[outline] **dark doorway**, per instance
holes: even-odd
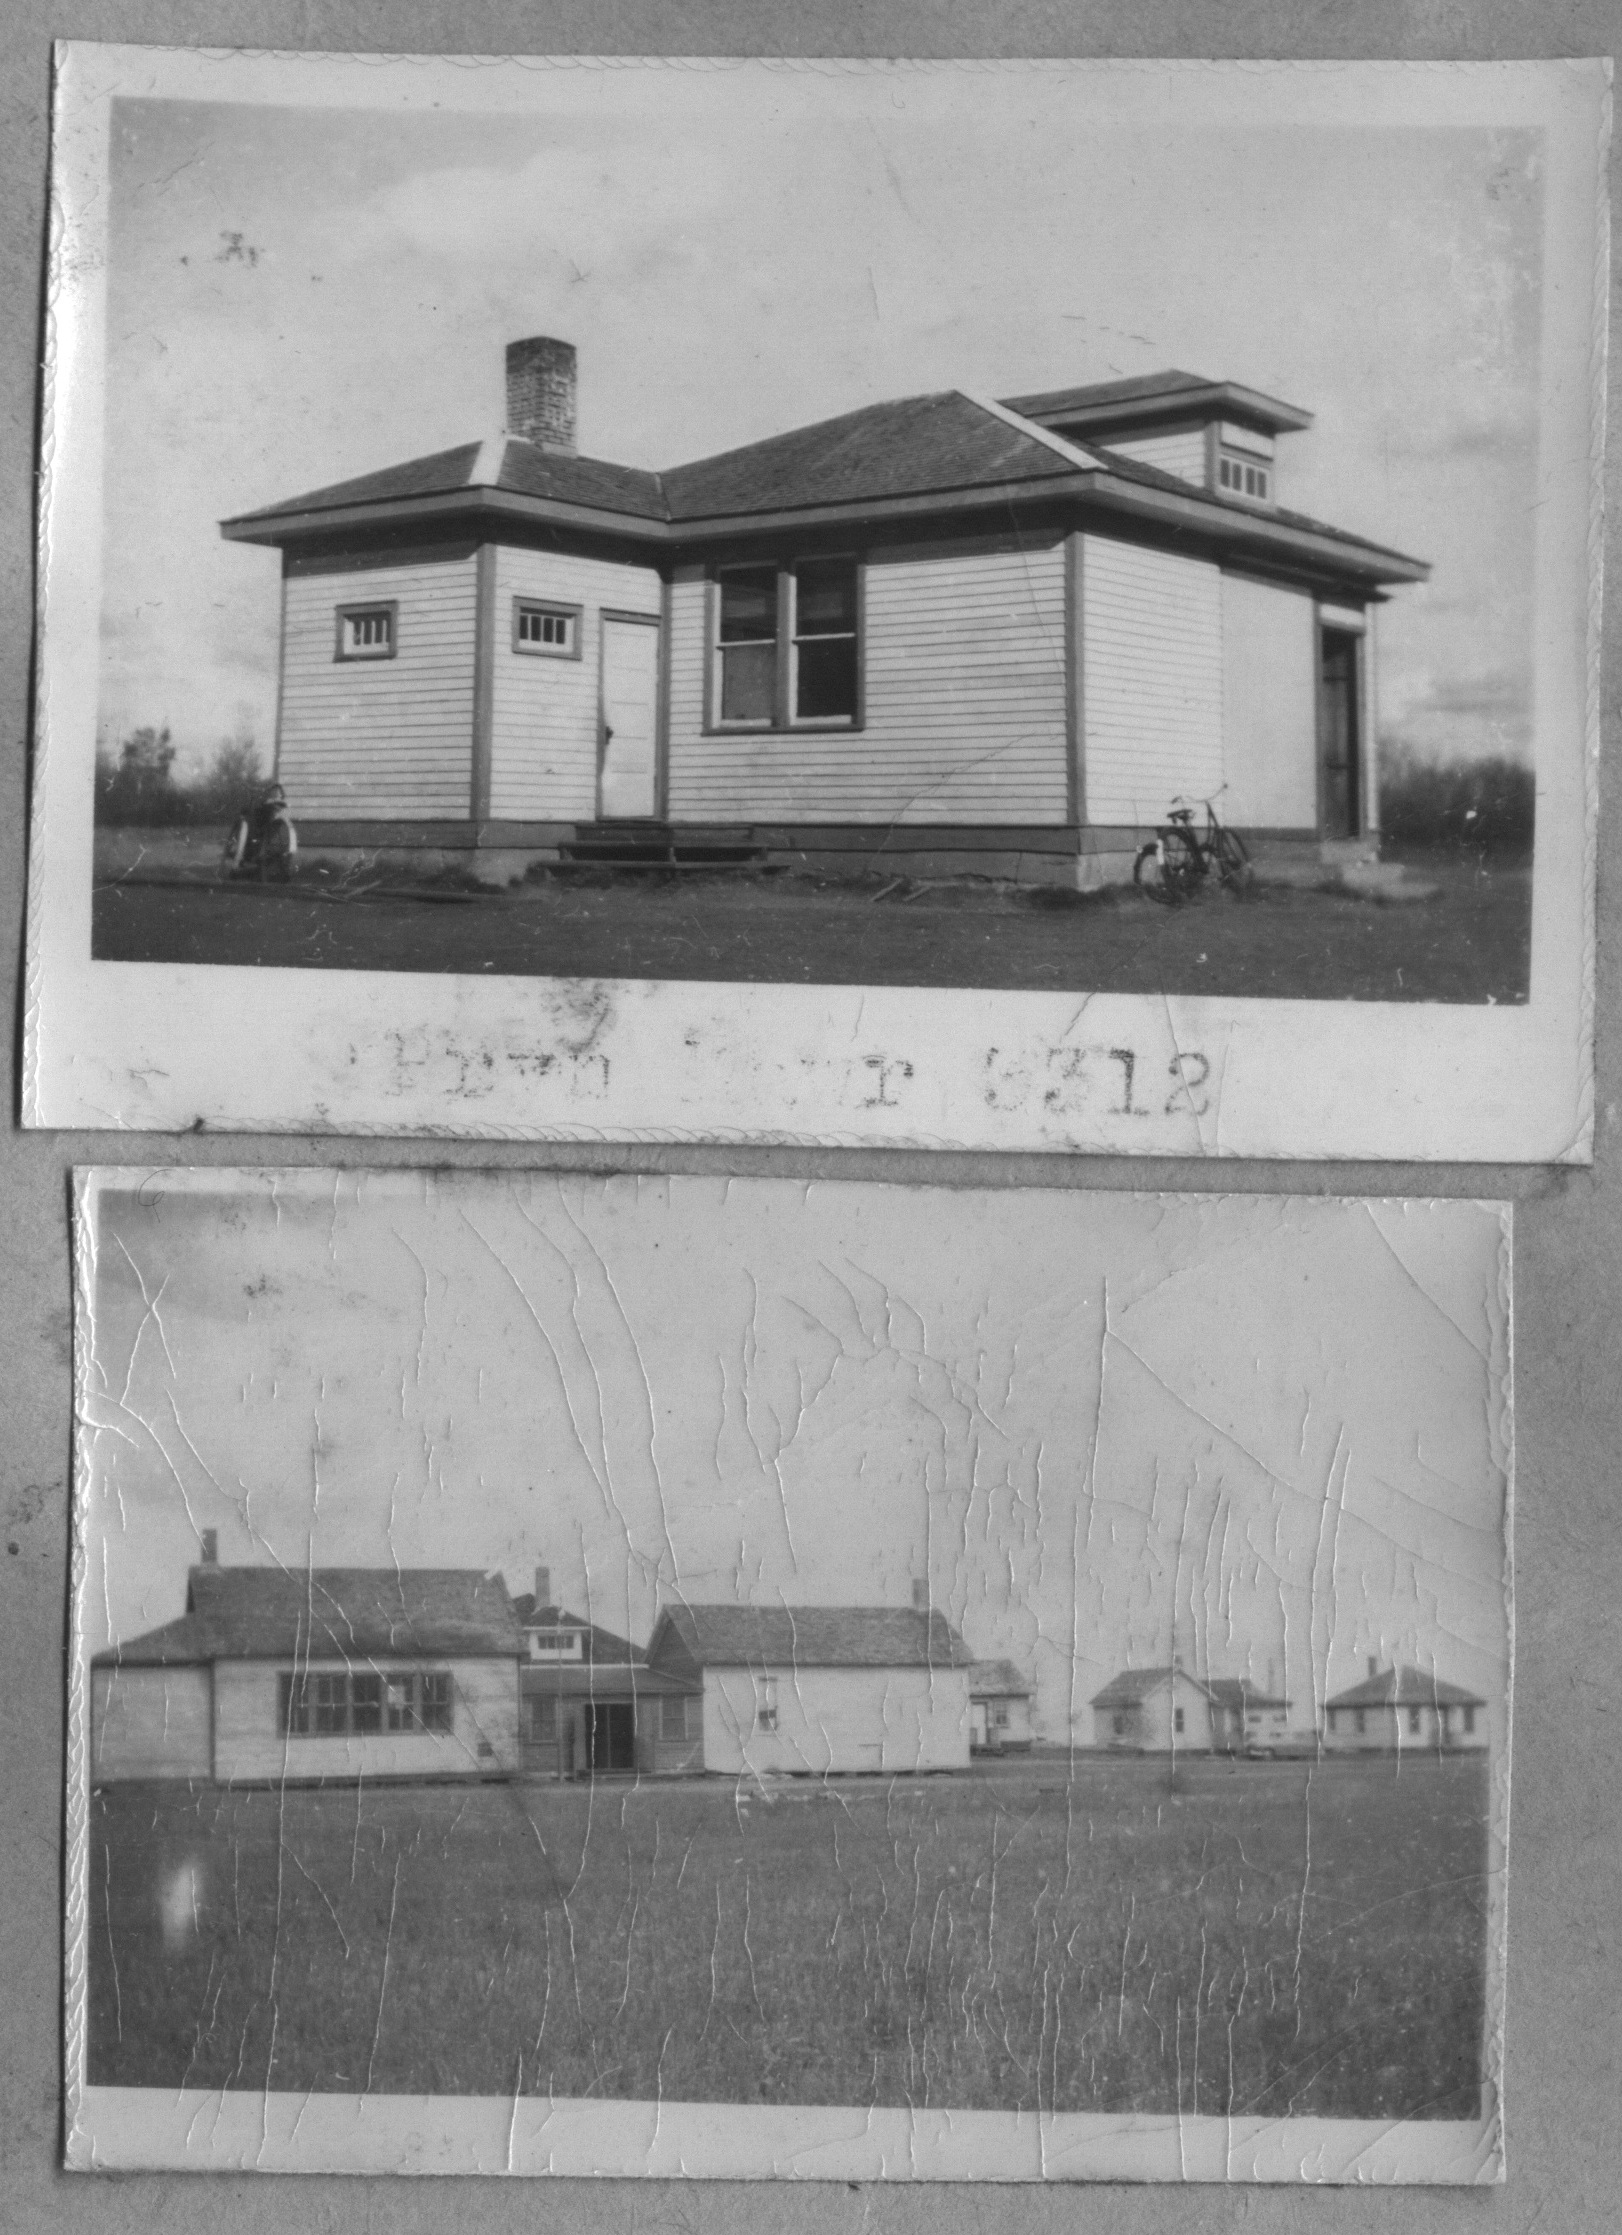
[[[1318,711],[1320,835],[1331,840],[1358,835],[1360,827],[1359,768],[1360,707],[1359,702],[1360,638],[1353,633],[1326,628],[1321,633]]]
[[[592,1774],[636,1769],[634,1707],[630,1703],[594,1704],[586,1708],[587,1757]]]

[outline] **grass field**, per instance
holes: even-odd
[[[463,973],[946,987],[1505,1004],[1526,1000],[1530,980],[1531,868],[1483,869],[1449,859],[1415,864],[1437,896],[1399,907],[1335,892],[1264,886],[1242,903],[1218,895],[1175,909],[1156,908],[1129,888],[1090,896],[971,885],[907,888],[899,878],[843,888],[806,879],[674,874],[551,880],[474,896],[442,887],[434,898],[343,885],[312,869],[290,888],[222,884],[213,876],[136,869],[97,884],[91,949],[97,960]]]
[[[1485,1961],[1486,1760],[1179,1765],[1083,1758],[1002,1765],[981,1775],[746,1788],[706,1782],[216,1791],[128,1785],[97,1793],[91,1809],[89,2079],[104,2085],[334,2091],[524,2093],[681,2100],[1405,2118],[1474,2117],[1479,2110]]]

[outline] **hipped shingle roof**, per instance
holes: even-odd
[[[182,1665],[234,1659],[364,1659],[376,1656],[519,1657],[525,1645],[501,1576],[456,1569],[286,1569],[201,1565],[189,1570],[187,1615],[97,1655],[96,1665]]]
[[[652,1662],[684,1660],[695,1667],[873,1668],[915,1666],[970,1667],[974,1655],[943,1614],[936,1610],[888,1607],[750,1607],[685,1605],[666,1609],[660,1616],[649,1652]]]
[[[1485,1706],[1481,1697],[1427,1673],[1410,1667],[1402,1666],[1384,1670],[1328,1700],[1325,1707],[1409,1706],[1438,1705]]]

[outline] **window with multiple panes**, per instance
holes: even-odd
[[[684,1741],[687,1735],[687,1699],[683,1696],[667,1696],[661,1702],[661,1739],[668,1741]]]
[[[1267,465],[1238,457],[1224,451],[1218,454],[1218,485],[1226,491],[1264,501],[1270,500],[1270,470]]]
[[[1174,1728],[1177,1733],[1183,1733],[1185,1720],[1185,1710],[1179,1707],[1174,1710]]]
[[[557,1736],[557,1700],[551,1697],[534,1697],[529,1702],[530,1737],[532,1742],[540,1744],[555,1743]]]
[[[337,608],[336,657],[341,660],[387,659],[394,656],[396,648],[397,620],[397,601],[386,601]]]
[[[581,607],[524,598],[515,598],[513,618],[513,647],[518,652],[565,658],[579,658]]]
[[[453,1686],[449,1671],[364,1671],[283,1672],[279,1679],[279,1733],[284,1736],[366,1736],[382,1732],[451,1731],[453,1720]]]
[[[1010,1713],[1008,1705],[1003,1701],[992,1704],[991,1713],[991,1723],[994,1728],[1005,1729],[1010,1726]]]
[[[768,727],[856,723],[859,717],[859,607],[857,562],[851,557],[827,557],[777,564],[720,568],[715,590],[716,626],[713,714],[717,724]]]
[[[756,1732],[771,1733],[778,1729],[777,1685],[774,1678],[756,1679]]]

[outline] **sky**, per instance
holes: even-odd
[[[1506,1659],[1502,1413],[1508,1354],[1497,1211],[1477,1205],[966,1191],[774,1180],[562,1178],[522,1175],[168,1173],[100,1193],[90,1285],[83,1635],[87,1652],[178,1616],[205,1527],[225,1564],[464,1566],[501,1570],[516,1595],[543,1561],[564,1604],[641,1643],[667,1602],[907,1605],[919,1576],[980,1657],[1010,1657],[1033,1678],[1039,1732],[1090,1740],[1089,1700],[1121,1667],[1164,1665],[1174,1646],[1201,1673],[1280,1677],[1301,1727],[1375,1655],[1421,1667],[1486,1697],[1501,1738]]]
[[[1473,128],[1327,128],[1266,130],[1078,124],[1064,75],[913,81],[614,70],[539,73],[502,109],[459,110],[453,70],[440,108],[374,110],[121,98],[113,103],[107,279],[107,450],[101,733],[166,722],[189,763],[225,737],[274,734],[277,555],[219,541],[219,518],[497,430],[506,341],[544,331],[578,346],[582,450],[660,468],[896,395],[954,387],[1003,396],[1174,367],[1248,384],[1315,412],[1315,426],[1281,445],[1280,501],[1431,561],[1432,582],[1400,592],[1382,616],[1379,713],[1384,733],[1429,754],[1529,753],[1542,173],[1537,133]]]

